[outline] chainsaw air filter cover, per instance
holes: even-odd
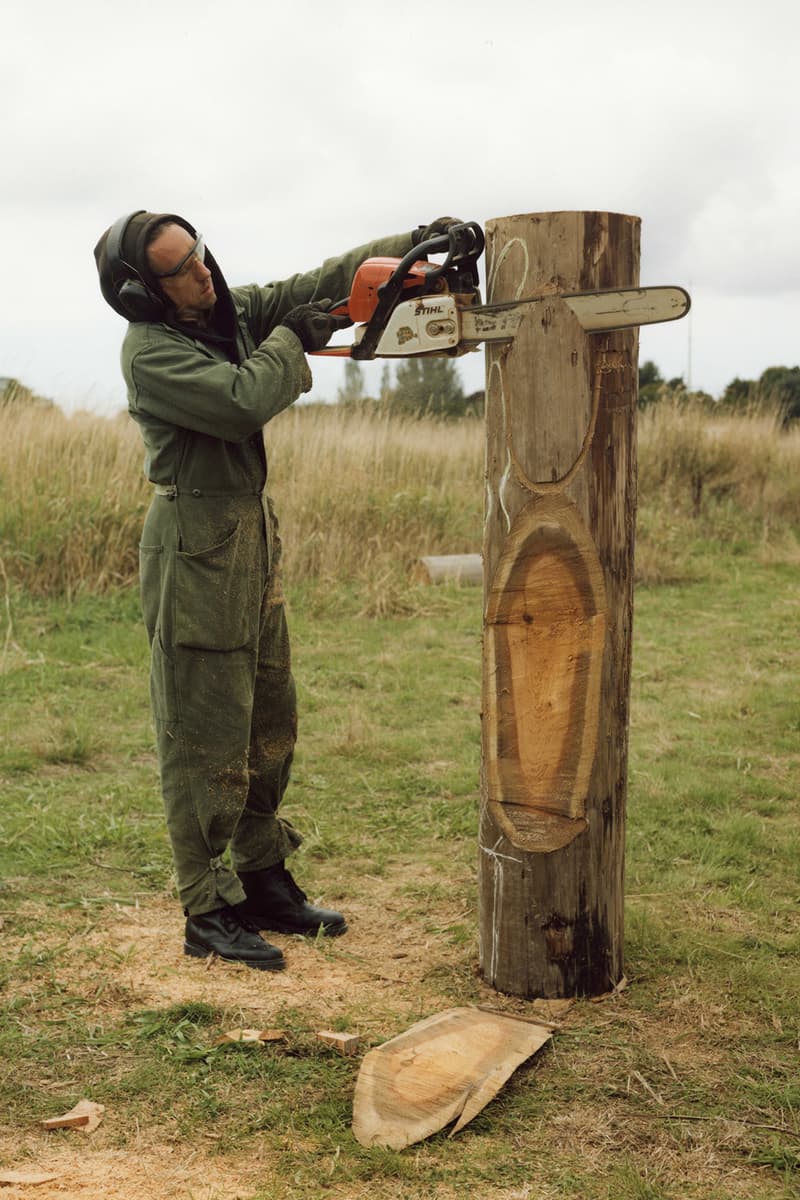
[[[379,288],[391,278],[401,262],[400,258],[384,257],[376,257],[365,260],[358,268],[354,277],[347,307],[350,318],[355,322],[367,322],[373,314],[377,305]],[[402,283],[402,292],[414,289],[421,289],[425,287],[427,275],[430,271],[430,263],[420,260],[412,265]]]

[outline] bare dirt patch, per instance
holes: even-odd
[[[674,1085],[684,1091],[724,1070],[733,1025],[757,1016],[732,1012],[724,997],[712,999],[688,976],[674,974],[660,1001],[645,1010],[635,1001],[636,985],[601,1003],[580,1002],[564,1013],[495,993],[478,979],[475,945],[456,932],[476,921],[465,905],[471,881],[441,889],[435,870],[397,862],[382,877],[362,876],[345,907],[351,931],[340,939],[314,941],[274,936],[286,955],[289,969],[278,974],[255,972],[215,960],[191,960],[182,953],[182,919],[173,899],[147,896],[138,904],[104,907],[89,929],[64,941],[64,932],[41,935],[41,949],[51,951],[49,977],[61,992],[82,998],[100,1024],[122,1022],[128,1013],[202,1002],[224,1013],[224,1024],[208,1031],[209,1044],[226,1028],[275,1028],[298,1016],[306,1030],[330,1028],[340,1021],[362,1037],[364,1049],[398,1033],[417,1020],[460,1003],[478,1003],[559,1023],[550,1065],[514,1076],[506,1087],[524,1097],[528,1089],[562,1086],[570,1104],[530,1132],[551,1157],[565,1153],[595,1164],[599,1173],[621,1159],[647,1156],[655,1186],[706,1185],[709,1192],[724,1185],[726,1197],[752,1196],[753,1170],[743,1166],[756,1131],[734,1123],[708,1119],[679,1123],[669,1096]],[[122,1095],[118,1108],[108,1097],[108,1081],[116,1076],[113,1046],[105,1066],[101,1052],[97,1072],[104,1071],[105,1120],[92,1135],[75,1130],[45,1133],[36,1124],[0,1132],[0,1163],[9,1169],[51,1172],[58,1178],[36,1187],[3,1186],[0,1196],[15,1200],[250,1200],[256,1196],[293,1196],[290,1180],[283,1191],[282,1163],[305,1156],[331,1171],[325,1194],[345,1200],[376,1200],[400,1194],[385,1177],[338,1183],[336,1153],[319,1143],[307,1144],[290,1130],[252,1135],[243,1154],[221,1154],[211,1119],[194,1138],[182,1132],[178,1115],[147,1122],[145,1115],[133,1116]],[[54,1065],[41,1088],[52,1095],[53,1115],[72,1106],[69,1059]],[[481,1192],[489,1200],[556,1197],[534,1184],[502,1187],[499,1181]],[[6,994],[22,1003],[32,996],[31,984],[11,977]],[[447,1183],[431,1183],[426,1195],[449,1200],[458,1195]],[[482,1134],[466,1134],[465,1153],[480,1156]],[[772,1187],[761,1172],[762,1196],[781,1195],[778,1179]],[[6,929],[6,947],[14,955],[14,940]],[[338,903],[334,887],[321,898]],[[72,1053],[78,1058],[90,1050],[77,1045]],[[283,1053],[279,1046],[253,1053]],[[293,1049],[290,1027],[285,1051]]]
[[[158,1010],[196,1001],[224,1010],[231,1027],[265,1028],[279,1026],[287,1010],[297,1011],[311,1028],[327,1029],[344,1015],[368,1045],[391,1036],[420,1017],[453,1005],[453,998],[435,982],[463,971],[469,987],[483,988],[475,979],[469,948],[453,945],[446,933],[450,920],[464,915],[462,902],[447,900],[411,906],[402,899],[403,888],[412,878],[415,886],[436,885],[434,873],[409,863],[383,878],[363,881],[360,895],[346,904],[349,932],[343,938],[314,940],[268,935],[284,951],[289,967],[282,973],[257,972],[214,959],[195,960],[182,952],[182,917],[173,900],[156,896],[135,906],[108,906],[89,931],[65,942],[56,933],[37,936],[35,947],[43,951],[59,946],[56,971],[59,989],[84,997],[88,1008],[107,1019],[121,1018],[131,1010]],[[128,1128],[122,1112],[109,1103],[102,1125],[90,1136],[75,1130],[55,1137],[35,1127],[0,1132],[0,1160],[7,1168],[54,1173],[57,1180],[36,1186],[2,1186],[0,1198],[35,1197],[39,1200],[124,1200],[141,1197],[156,1200],[238,1200],[251,1197],[272,1170],[256,1151],[233,1161],[215,1154],[213,1130],[200,1145],[189,1145],[170,1128]],[[53,1083],[53,1113],[62,1112],[70,1080]],[[24,1000],[31,986],[11,979],[6,993]],[[29,918],[36,908],[30,901],[24,907]]]

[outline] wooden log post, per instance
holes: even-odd
[[[487,299],[492,304],[541,294],[543,303],[531,306],[513,343],[487,347],[486,474],[482,752],[480,835],[480,952],[482,976],[496,989],[521,996],[559,997],[602,994],[615,986],[623,975],[623,883],[636,475],[635,452],[638,330],[588,335],[558,294],[639,285],[639,219],[622,214],[562,212],[500,218],[487,223]]]

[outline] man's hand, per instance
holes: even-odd
[[[412,245],[415,246],[434,237],[445,234],[452,225],[458,225],[463,223],[459,218],[449,217],[440,217],[435,220],[426,226],[420,226],[412,232]]]
[[[299,339],[306,353],[322,349],[328,342],[334,331],[344,328],[352,323],[348,317],[331,315],[328,311],[332,303],[331,298],[299,305],[289,311],[279,323],[290,329]]]

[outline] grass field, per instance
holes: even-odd
[[[798,792],[800,788],[799,618],[793,443],[751,426],[737,471],[730,463],[733,434],[703,429],[704,465],[657,480],[666,432],[642,430],[642,578],[636,600],[628,822],[625,991],[598,1003],[578,1001],[562,1016],[551,1044],[514,1075],[493,1102],[453,1140],[443,1133],[402,1153],[362,1149],[349,1131],[357,1060],[342,1058],[314,1037],[320,1027],[357,1032],[367,1049],[445,1007],[474,1002],[535,1016],[538,1005],[491,993],[476,974],[476,882],[481,604],[478,589],[411,587],[403,575],[413,551],[476,549],[467,497],[479,455],[474,430],[398,433],[371,424],[336,445],[340,465],[372,436],[372,522],[356,532],[375,547],[368,571],[348,570],[301,546],[293,562],[290,610],[301,711],[301,739],[287,813],[307,834],[295,872],[310,894],[347,911],[352,931],[332,944],[277,937],[290,968],[275,978],[217,963],[185,959],[158,796],[147,699],[147,651],[134,590],[63,565],[58,587],[55,522],[44,530],[58,457],[44,460],[39,535],[24,505],[5,504],[0,740],[0,917],[3,939],[0,1027],[0,1169],[43,1170],[58,1177],[34,1190],[39,1197],[275,1200],[290,1197],[528,1200],[773,1200],[800,1195],[800,961]],[[291,498],[312,492],[289,455],[289,423],[276,450],[275,485],[286,529],[299,519]],[[42,1132],[38,1123],[86,1096],[106,1107],[97,1132]],[[111,455],[102,432],[120,522],[135,520],[138,497],[126,454]],[[73,499],[59,513],[62,532],[80,527],[82,503],[100,476],[72,460]],[[237,1028],[281,1028],[285,1040],[264,1046],[214,1045],[222,1031]],[[774,469],[762,485],[742,464],[762,432]],[[336,498],[320,449],[315,469],[323,494]],[[8,450],[0,468],[5,485],[15,469]],[[419,523],[404,541],[405,516],[414,509]],[[310,505],[298,535],[322,518]],[[728,463],[708,464],[721,440]]]

